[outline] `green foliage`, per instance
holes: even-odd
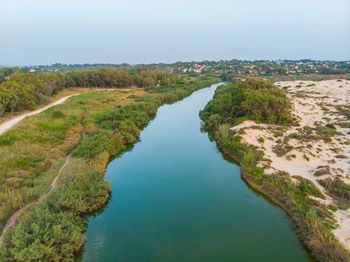
[[[67,126],[64,124],[57,124],[50,122],[52,123],[44,122],[37,122],[36,125],[41,128],[44,129],[52,131],[65,131],[67,130]]]
[[[328,165],[326,166],[318,166],[315,172],[314,171],[314,176],[318,176],[316,177],[320,176],[327,175],[331,174],[330,170],[330,166]]]
[[[327,126],[326,127],[330,128],[331,129],[336,129],[336,126],[335,128],[334,124],[329,123],[325,125]]]
[[[19,156],[15,156],[17,157],[11,158],[9,159],[7,164],[9,167],[16,168],[23,168],[29,166],[31,162],[28,158]]]
[[[116,155],[125,149],[124,140],[125,138],[120,134],[115,134],[110,131],[101,131],[96,134],[87,137],[83,144],[80,144],[73,152],[74,156],[86,158],[92,158],[101,153],[106,151],[112,156]]]
[[[220,82],[220,78],[210,77],[203,77],[198,80],[194,80],[183,82],[179,82],[175,84],[172,84],[168,86],[158,86],[146,87],[145,90],[146,91],[153,93],[160,93],[160,99],[161,103],[171,103],[183,98],[189,95],[195,91],[208,86],[211,84]]]
[[[293,176],[300,181],[298,187],[300,188],[301,192],[305,193],[305,195],[311,195],[322,199],[326,199],[325,195],[309,180],[299,176]]]
[[[320,126],[320,125],[316,127],[316,134],[317,134],[319,139],[323,139],[326,142],[330,142],[332,137],[335,135],[339,134],[336,130],[336,129],[333,124],[326,124],[328,125],[323,126]],[[329,125],[330,125],[330,127],[328,126]]]
[[[70,213],[52,210],[44,204],[41,204],[23,218],[20,224],[7,233],[0,249],[0,253],[1,261],[21,261],[26,262],[33,261],[72,261],[74,252],[80,249],[85,241],[85,237],[81,234],[86,227],[85,222]]]
[[[337,200],[337,203],[340,208],[345,209],[349,208],[350,206],[350,185],[349,185],[345,183],[339,178],[331,179],[332,178],[327,178],[322,180],[318,180],[319,183],[326,189],[329,194]]]
[[[278,157],[280,157],[290,152],[293,148],[294,147],[286,143],[282,143],[280,144],[275,145],[272,147],[272,151],[276,154],[277,154]]]
[[[335,212],[339,209],[335,206],[330,204],[329,206],[328,204],[328,208],[334,212]]]
[[[98,68],[94,69],[79,71],[74,71],[63,75],[65,87],[116,87],[123,88],[133,86],[143,87],[154,86],[158,84],[158,83],[162,86],[168,86],[172,84],[180,81],[176,75],[167,73],[163,73],[159,71],[155,70],[141,70],[137,71],[133,70],[129,71],[111,68]]]
[[[63,112],[59,110],[55,110],[52,114],[53,118],[64,118],[66,116]]]
[[[341,122],[337,123],[342,127],[345,128],[350,128],[350,122],[347,122],[343,121],[345,122]]]
[[[264,143],[265,139],[263,137],[259,137],[258,140],[258,142],[263,143]]]
[[[17,81],[7,81],[0,84],[0,106],[1,104],[0,112],[0,116],[5,112],[10,112],[19,111],[31,108],[35,106],[37,101],[34,98],[34,90],[32,90],[30,86],[24,83],[21,83]]]
[[[88,214],[95,211],[104,205],[108,199],[111,189],[108,181],[104,181],[104,169],[109,157],[109,155],[105,153],[101,153],[92,160],[87,161],[81,158],[73,158],[62,174],[58,183],[57,188],[47,200],[47,205],[57,210],[62,211],[62,210],[70,212],[75,216],[83,219],[84,215]]]
[[[216,126],[216,123],[210,123],[210,116],[212,115],[219,114],[221,118],[221,123],[229,123],[233,124],[238,120],[249,119],[272,124],[290,124],[293,120],[289,111],[290,107],[290,103],[286,96],[284,91],[279,89],[269,82],[253,79],[246,79],[245,81],[221,86],[216,90],[214,97],[200,113],[201,118],[209,126]]]

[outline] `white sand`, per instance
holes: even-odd
[[[292,102],[292,112],[297,118],[300,126],[296,127],[291,127],[279,133],[282,135],[277,137],[273,134],[279,128],[273,125],[259,124],[252,121],[246,121],[230,129],[241,132],[242,142],[255,146],[264,151],[265,157],[271,160],[270,164],[266,161],[260,164],[261,166],[266,165],[265,172],[267,174],[275,173],[277,170],[289,172],[292,176],[297,175],[311,180],[326,196],[327,200],[318,200],[328,204],[332,203],[333,199],[327,195],[324,189],[316,180],[338,176],[346,183],[350,184],[350,162],[349,158],[335,158],[340,155],[350,157],[350,128],[343,128],[336,124],[342,121],[346,121],[346,117],[340,114],[336,108],[337,105],[349,105],[350,99],[350,80],[328,80],[319,82],[305,81],[300,81],[280,82],[275,85],[282,87],[290,86],[287,90],[288,96]],[[307,126],[314,128],[317,120],[322,126],[331,123],[335,124],[337,131],[341,133],[332,137],[330,142],[319,140],[300,141],[296,139],[290,138],[288,144],[294,148],[285,155],[279,157],[273,151],[273,146],[276,146],[279,139],[283,142],[284,137],[290,134],[299,132],[298,129]],[[334,214],[340,227],[333,231],[335,235],[346,248],[350,251],[350,214],[349,209],[346,211],[337,210]],[[330,174],[316,177],[314,174],[318,166],[329,166],[330,170]],[[261,129],[250,128],[253,126],[260,126]],[[257,140],[261,137],[265,140],[262,142]]]

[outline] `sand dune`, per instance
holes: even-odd
[[[280,82],[275,85],[287,90],[288,96],[292,102],[292,112],[298,120],[299,126],[285,128],[264,124],[258,124],[253,121],[246,121],[231,129],[237,132],[242,132],[243,142],[257,147],[264,152],[265,158],[271,160],[258,164],[265,169],[265,174],[271,174],[281,170],[287,172],[292,176],[297,175],[311,180],[326,196],[326,200],[316,199],[326,204],[331,204],[335,202],[316,180],[339,176],[345,183],[350,184],[350,130],[349,126],[345,127],[344,123],[350,123],[341,111],[350,104],[350,80],[328,80],[319,82],[305,81]],[[333,231],[336,237],[350,250],[350,209],[333,212],[340,227]],[[337,132],[328,139],[307,139],[305,134],[318,135],[318,128],[333,123]],[[322,176],[317,176],[317,170],[324,170]]]

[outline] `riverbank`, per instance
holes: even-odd
[[[3,144],[3,161],[8,164],[10,159],[17,159],[19,155],[6,156],[5,149],[11,150],[18,145],[23,145],[23,139],[16,142],[12,138],[23,138],[17,133],[26,132],[24,126],[30,124],[35,130],[34,137],[46,134],[38,132],[43,130],[49,131],[45,139],[41,138],[37,143],[49,142],[46,139],[51,139],[51,153],[56,154],[55,159],[50,159],[51,167],[57,166],[69,152],[73,152],[72,158],[63,171],[55,189],[46,200],[21,217],[17,226],[6,233],[0,252],[5,261],[35,261],[40,259],[58,261],[63,259],[72,260],[75,252],[79,250],[86,240],[82,234],[86,229],[86,216],[106,203],[109,197],[110,188],[109,183],[103,180],[105,167],[109,160],[124,151],[127,145],[135,143],[140,132],[155,115],[159,106],[165,103],[170,103],[189,95],[196,90],[203,88],[220,80],[212,78],[187,82],[169,87],[150,88],[146,91],[140,90],[89,93],[73,97],[66,103],[58,106],[53,110],[33,116],[37,119],[27,119],[20,123],[18,128],[11,130],[1,137]],[[51,168],[51,175],[46,174],[45,178],[45,172],[41,172],[37,178],[31,178],[23,188],[28,188],[27,184],[33,185],[28,192],[33,194],[33,188],[37,190],[33,198],[40,196],[40,185],[47,183],[50,177],[57,171]],[[36,163],[45,161],[33,161],[41,156],[29,157],[26,161],[22,155],[20,161],[28,164],[19,165],[17,160],[15,167],[26,170],[30,167],[39,168]],[[35,146],[31,154],[41,152],[45,155],[51,155],[42,150],[44,145]],[[23,201],[20,206],[24,206],[28,199],[22,196]],[[10,202],[14,199],[10,196],[2,197]],[[13,207],[8,203],[4,203],[3,208]],[[15,194],[21,194],[23,186]],[[37,185],[38,177],[43,178]],[[23,235],[29,236],[23,240]],[[43,122],[44,118],[49,124]],[[33,139],[28,139],[28,144]],[[19,181],[13,179],[9,181]]]
[[[158,110],[156,118],[142,131],[139,142],[128,152],[109,162],[105,176],[112,188],[111,197],[107,205],[94,216],[89,218],[89,224],[86,234],[86,242],[79,261],[88,262],[121,261],[189,261],[193,262],[236,261],[265,262],[275,261],[294,262],[314,262],[298,239],[287,216],[277,207],[249,188],[241,178],[239,165],[224,157],[217,149],[215,143],[209,140],[206,133],[201,131],[198,113],[214,95],[216,84],[198,91],[182,100],[171,105],[165,105]]]
[[[336,217],[332,212],[333,206],[327,206],[325,191],[314,185],[307,177],[294,174],[292,170],[288,174],[286,171],[277,169],[272,172],[266,172],[269,168],[275,164],[281,164],[281,160],[275,161],[267,153],[269,149],[269,144],[278,139],[285,134],[286,130],[293,128],[291,125],[284,127],[277,125],[258,124],[252,121],[245,121],[240,123],[241,120],[229,118],[225,110],[215,111],[216,117],[211,108],[215,108],[212,101],[201,114],[206,126],[210,128],[215,134],[215,139],[220,147],[225,153],[238,160],[241,164],[242,176],[252,187],[265,194],[284,209],[288,213],[292,220],[301,239],[319,261],[349,261],[350,257],[349,253],[344,247],[334,236],[333,230],[339,227],[337,224]],[[230,92],[230,88],[220,87],[215,98],[219,106],[222,101],[224,92]],[[296,170],[293,161],[294,157],[289,157],[288,162],[291,169]],[[269,132],[269,136],[262,136],[261,132]],[[281,147],[289,145],[285,140]],[[231,128],[234,122],[239,123],[233,128]],[[256,143],[250,143],[246,141],[256,141]],[[250,119],[248,115],[244,120]],[[235,110],[240,110],[238,106]],[[278,119],[278,112],[276,116]]]
[[[342,79],[331,80],[314,82],[310,81],[279,82],[275,84],[286,90],[288,97],[292,103],[293,113],[298,120],[298,126],[283,128],[276,126],[260,124],[252,121],[247,121],[232,128],[232,131],[241,133],[243,143],[253,146],[264,152],[265,157],[269,163],[264,162],[259,165],[265,165],[264,172],[270,174],[281,171],[310,180],[324,195],[326,199],[318,198],[313,199],[331,207],[329,211],[334,214],[337,224],[333,232],[337,239],[350,251],[350,215],[349,211],[350,203],[350,178],[349,174],[350,168],[348,159],[350,152],[350,138],[348,117],[347,113],[350,96],[350,81]],[[333,192],[332,188],[325,186],[325,181],[337,181],[338,192]],[[340,192],[341,188],[344,188],[344,192]]]

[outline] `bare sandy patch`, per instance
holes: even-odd
[[[317,199],[326,204],[334,204],[334,200],[320,184],[317,180],[329,177],[333,178],[337,177],[347,184],[350,184],[350,106],[350,81],[341,79],[315,82],[311,81],[291,81],[274,83],[279,87],[285,89],[292,104],[292,113],[298,121],[298,126],[284,127],[257,123],[253,121],[246,121],[230,129],[242,135],[242,142],[254,146],[264,152],[264,157],[269,160],[259,164],[264,168],[266,174],[271,174],[280,171],[288,172],[291,176],[300,176],[313,182],[326,196],[326,200]],[[350,251],[350,214],[349,210],[335,210],[334,215],[339,225],[333,232],[338,239]]]

